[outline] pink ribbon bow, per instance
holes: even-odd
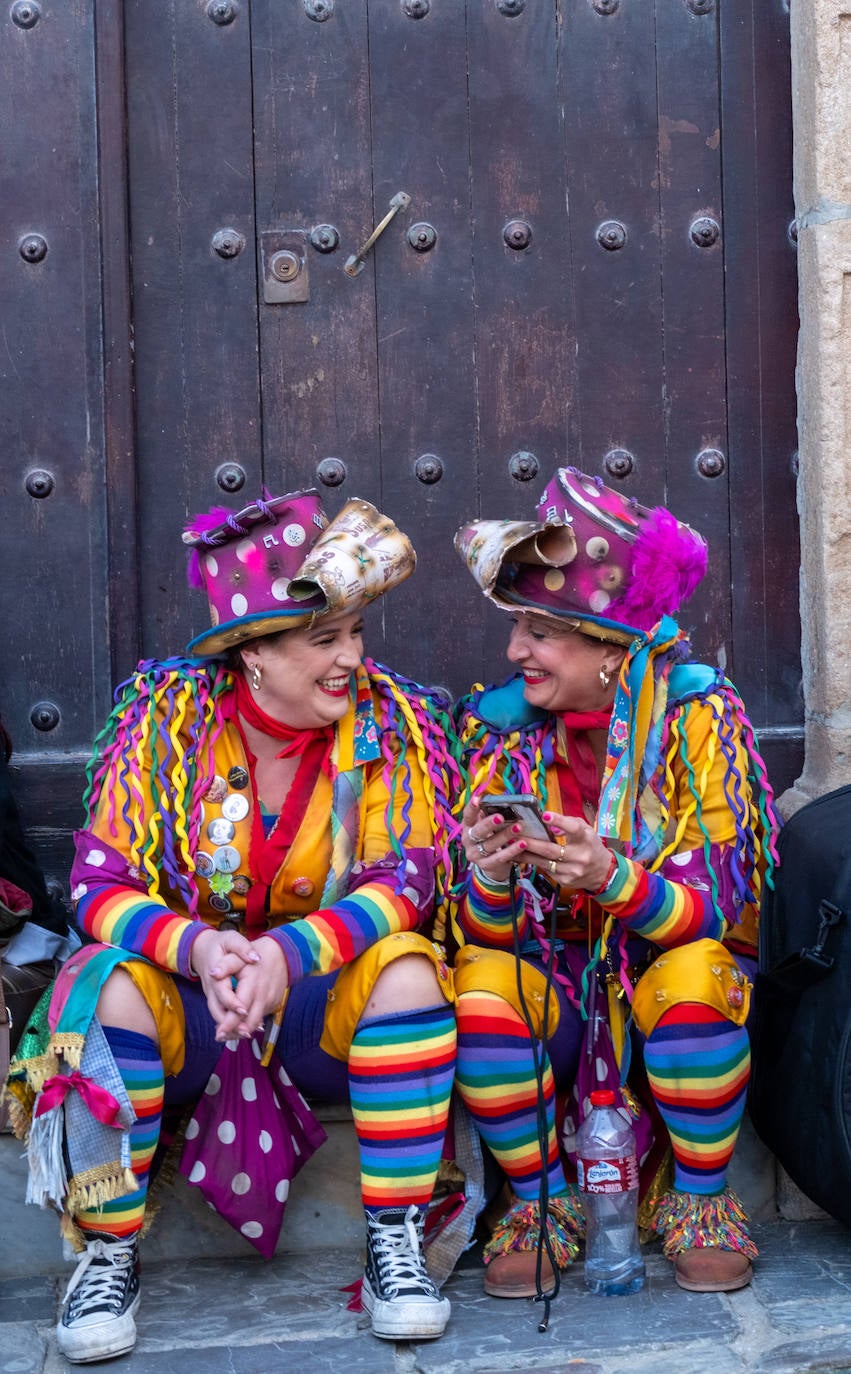
[[[116,1119],[120,1111],[120,1105],[109,1092],[81,1074],[77,1069],[69,1075],[55,1075],[45,1082],[33,1115],[38,1117],[62,1104],[68,1091],[72,1088],[77,1090],[86,1105],[99,1122],[105,1125],[120,1128],[120,1124]]]

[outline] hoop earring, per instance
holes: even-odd
[[[252,666],[251,671],[251,684],[254,691],[259,693],[262,683],[262,664],[257,660]]]
[[[611,674],[606,670],[605,666],[601,666],[599,673],[599,680],[604,690],[609,687],[611,680]]]

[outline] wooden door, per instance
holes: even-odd
[[[686,613],[698,653],[734,675],[759,730],[777,787],[792,781],[801,763],[797,529],[794,500],[796,295],[792,219],[788,14],[751,0],[465,0],[117,0],[99,0],[97,27],[83,4],[63,20],[78,46],[75,187],[87,213],[73,221],[84,245],[62,299],[40,325],[45,350],[71,349],[74,365],[60,366],[75,454],[85,435],[91,473],[40,499],[26,491],[25,461],[5,475],[16,518],[8,557],[39,576],[37,644],[9,594],[13,639],[31,658],[9,686],[8,705],[34,820],[41,821],[33,777],[48,777],[70,748],[72,775],[108,699],[109,677],[128,673],[135,657],[176,653],[205,621],[201,595],[187,592],[180,532],[187,515],[217,503],[236,509],[261,491],[318,485],[331,512],[352,494],[373,499],[412,535],[420,557],[416,577],[370,613],[368,649],[407,675],[459,690],[504,673],[505,618],[485,604],[451,547],[454,530],[470,516],[528,516],[554,467],[571,461],[650,504],[663,500],[710,539],[711,573]],[[37,377],[17,384],[9,424],[33,428],[26,455],[61,427]],[[16,28],[8,57],[10,113],[30,94],[18,55],[59,21],[47,9],[33,29]],[[353,277],[344,267],[402,191],[408,197]],[[56,258],[20,261],[13,312]],[[31,721],[33,698],[58,698],[62,725],[41,732]],[[34,190],[45,224],[63,187]],[[51,514],[74,548],[73,570],[47,522]],[[97,328],[98,272],[103,279],[104,353]],[[86,92],[86,52],[95,52],[97,86]],[[11,348],[20,373],[25,328]],[[69,673],[51,676],[57,650]],[[100,166],[92,130],[99,111]]]

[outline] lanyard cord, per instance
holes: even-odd
[[[546,964],[546,982],[544,995],[542,1032],[539,1041],[535,1031],[523,988],[521,951],[517,910],[517,867],[512,865],[509,880],[510,888],[514,952],[518,998],[522,1016],[530,1035],[537,1094],[537,1129],[541,1168],[539,1191],[539,1230],[537,1246],[536,1279],[536,1302],[544,1302],[544,1313],[538,1327],[540,1334],[548,1330],[551,1302],[558,1294],[561,1282],[559,1269],[554,1254],[548,1228],[549,1201],[547,1108],[543,1080],[547,1051],[549,1010],[556,954],[555,947],[557,909],[553,899],[550,916],[549,955]],[[551,1293],[545,1294],[542,1287],[542,1268],[544,1247],[552,1268],[555,1285]]]

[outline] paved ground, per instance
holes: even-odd
[[[342,1287],[360,1274],[360,1256],[354,1251],[292,1255],[280,1252],[269,1264],[251,1257],[150,1262],[144,1270],[138,1346],[133,1354],[107,1366],[118,1374],[218,1374],[270,1374],[298,1370],[306,1374],[499,1374],[503,1371],[534,1370],[540,1374],[794,1374],[809,1370],[851,1374],[851,1232],[834,1222],[821,1221],[763,1224],[755,1233],[762,1252],[753,1286],[733,1295],[696,1295],[678,1289],[659,1251],[649,1250],[645,1289],[629,1298],[596,1298],[584,1292],[580,1268],[567,1274],[545,1335],[537,1331],[539,1307],[485,1298],[475,1256],[446,1285],[454,1311],[447,1334],[437,1343],[397,1344],[373,1339],[364,1316],[348,1312]],[[57,1352],[51,1328],[65,1279],[54,1274],[0,1278],[0,1374],[55,1374],[69,1367]],[[2,1227],[2,1245],[7,1254],[22,1240]]]

